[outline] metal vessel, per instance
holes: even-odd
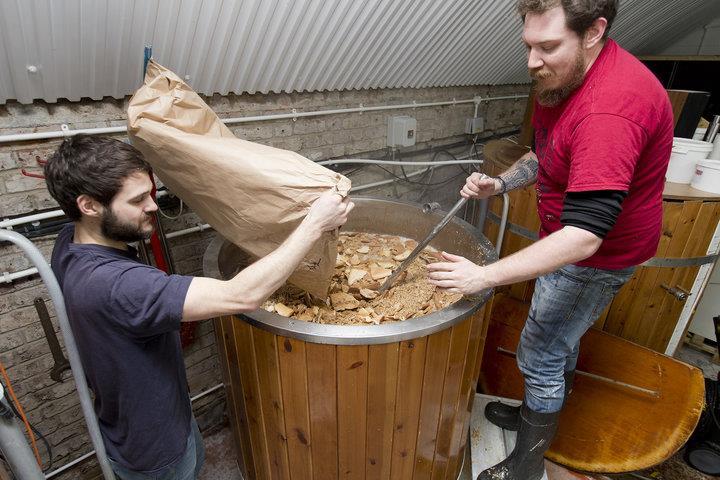
[[[228,401],[228,409],[234,433],[241,472],[246,479],[409,478],[458,479],[465,451],[471,408],[480,367],[487,325],[484,305],[493,293],[488,290],[431,314],[401,322],[357,326],[317,324],[290,319],[263,310],[217,319],[215,324]],[[424,213],[421,205],[381,199],[357,198],[355,208],[344,230],[422,238],[444,217],[442,210]],[[430,245],[482,264],[497,260],[493,246],[469,224],[455,217]],[[219,237],[208,247],[204,260],[205,275],[229,279],[249,258],[237,247]]]

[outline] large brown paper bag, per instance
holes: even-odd
[[[256,257],[263,257],[278,247],[300,223],[312,202],[325,192],[335,189],[345,197],[351,188],[349,179],[317,164],[296,153],[236,138],[201,98],[174,73],[152,61],[148,65],[144,85],[132,96],[128,109],[128,133],[133,145],[141,151],[163,183],[224,237]],[[337,233],[325,233],[289,279],[293,284],[320,298],[326,297],[336,258]]]

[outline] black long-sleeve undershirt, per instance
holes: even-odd
[[[597,190],[599,191],[567,192],[564,203],[560,221],[563,226],[574,226],[590,232],[601,238],[605,238],[615,224],[622,209],[622,203],[628,193],[627,191],[609,190]]]

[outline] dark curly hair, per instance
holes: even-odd
[[[77,206],[77,198],[81,195],[86,194],[107,207],[119,191],[125,178],[137,171],[151,172],[151,168],[139,151],[132,146],[121,141],[107,137],[93,136],[78,134],[64,140],[48,161],[44,168],[44,174],[49,192],[69,218],[74,221],[80,220],[81,213]]]
[[[607,26],[604,34],[603,39],[607,38],[610,29],[619,8],[619,0],[518,0],[517,8],[523,20],[528,13],[542,13],[558,6],[562,6],[566,16],[567,27],[581,36],[585,33],[595,20],[601,17],[607,19]]]

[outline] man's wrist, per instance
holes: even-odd
[[[308,238],[314,242],[321,237],[323,232],[319,225],[317,225],[311,220],[306,217],[300,224],[297,228],[297,232],[301,234],[303,238]]]
[[[498,190],[496,194],[497,195],[501,195],[507,192],[507,185],[504,179],[503,180],[501,176],[496,176],[491,178],[497,180],[500,185],[499,184],[499,188],[495,189]]]

